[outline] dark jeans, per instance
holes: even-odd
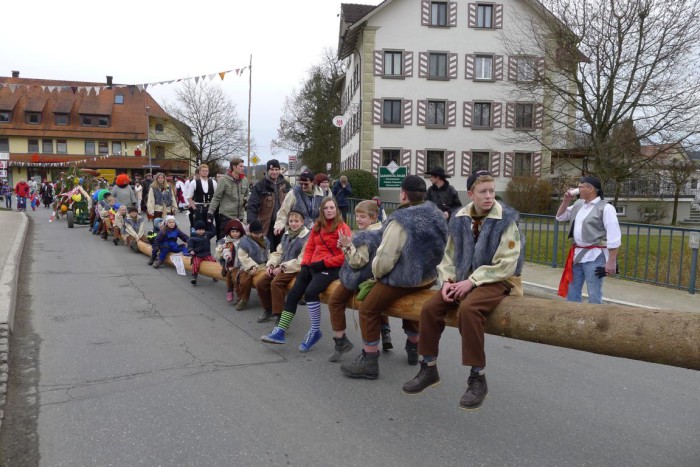
[[[295,314],[298,302],[303,296],[307,302],[316,302],[320,301],[320,293],[324,291],[330,283],[337,279],[339,274],[340,268],[325,269],[321,271],[314,271],[307,267],[303,267],[297,276],[294,286],[287,296],[283,310]]]

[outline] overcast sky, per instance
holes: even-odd
[[[166,2],[142,0],[124,0],[108,3],[82,0],[3,1],[3,38],[0,42],[0,76],[11,76],[11,70],[20,70],[20,77],[103,82],[107,74],[113,76],[116,84],[140,84],[205,75],[247,66],[252,53],[253,69],[251,130],[257,145],[257,153],[263,161],[271,158],[270,141],[275,137],[284,100],[303,79],[310,66],[318,62],[325,47],[337,47],[339,24],[340,0],[193,1],[173,0]],[[221,83],[226,93],[237,106],[239,116],[246,122],[248,102],[248,75],[237,76],[231,72]],[[172,85],[148,87],[148,92],[160,103],[174,101]],[[379,4],[379,0],[353,0],[349,3]],[[288,153],[280,152],[274,156],[286,162]]]

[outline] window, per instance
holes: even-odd
[[[402,101],[399,99],[387,99],[383,101],[383,112],[382,125],[401,125]]]
[[[426,165],[427,171],[431,171],[438,167],[445,168],[444,157],[444,151],[440,150],[427,150],[426,154],[427,158]]]
[[[515,127],[517,129],[530,129],[534,128],[533,120],[533,116],[534,104],[516,104],[515,109],[516,118]]]
[[[9,152],[9,139],[7,138],[0,138],[0,152]]]
[[[85,141],[85,154],[88,155],[92,155],[96,154],[95,145],[95,141]]]
[[[532,153],[527,152],[514,153],[514,176],[530,176],[532,171],[531,169],[532,159]]]
[[[165,157],[165,147],[163,146],[155,146],[155,157],[159,159],[161,159]]]
[[[64,140],[61,139],[57,140],[56,149],[57,154],[67,154],[67,140],[63,139]]]
[[[517,59],[517,69],[516,80],[520,82],[529,82],[534,81],[535,77],[535,59],[527,57],[521,57]]]
[[[98,117],[98,126],[102,127],[106,127],[109,126],[109,117],[104,117]]]
[[[479,4],[477,7],[477,28],[493,28],[493,5],[488,5]]]
[[[400,157],[400,149],[382,149],[382,166],[388,166],[392,161],[400,165],[399,161]]]
[[[63,125],[61,126],[69,125],[69,115],[67,114],[55,114],[55,124],[58,125]]]
[[[42,153],[48,154],[52,154],[54,152],[53,147],[53,140],[49,139],[43,139],[42,142]]]
[[[0,114],[0,123],[9,123],[11,120],[11,116],[12,118],[11,112],[7,111],[1,111]]]
[[[39,151],[39,143],[38,139],[29,139],[28,142],[28,152],[31,153],[38,153]]]
[[[157,133],[162,134],[164,131],[164,125],[160,123],[156,124],[155,125],[155,133]]]
[[[430,24],[433,26],[447,26],[447,2],[440,2],[432,1],[431,4],[431,13]]]
[[[698,189],[698,179],[693,178],[692,180],[691,178],[691,184],[690,182],[691,189],[695,190]],[[0,146],[0,150],[2,150],[1,148]]]
[[[112,141],[112,154],[117,155],[121,155],[122,153],[122,144],[123,143],[114,141],[113,143]]]
[[[84,126],[92,126],[92,117],[90,116],[81,116],[81,125]]]
[[[492,126],[491,121],[491,103],[482,103],[476,102],[473,107],[472,128],[489,128]]]
[[[427,101],[427,118],[426,125],[439,126],[445,126],[445,113],[446,101]]]
[[[485,152],[480,151],[478,152],[472,152],[471,165],[472,174],[473,173],[480,170],[489,170],[490,160],[490,152]]]
[[[614,206],[616,211],[616,214],[623,217],[626,216],[626,205],[616,205],[618,206]]]
[[[114,99],[114,103],[117,104],[123,104],[124,102],[124,96],[119,94],[115,94]]]
[[[41,122],[41,114],[37,112],[26,112],[25,117],[25,122],[28,124],[40,124]]]
[[[104,141],[100,141],[99,143],[98,141],[98,154],[108,154],[109,149],[108,148],[108,143]]]
[[[394,51],[384,51],[384,68],[383,72],[385,76],[403,76],[402,52]]]
[[[475,79],[480,80],[489,80],[493,79],[493,56],[489,55],[477,55],[475,58]]]
[[[429,53],[429,78],[440,78],[447,79],[447,53]]]

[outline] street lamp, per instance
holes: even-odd
[[[146,150],[148,158],[149,172],[152,176],[152,164],[151,160],[150,141],[150,123],[149,119],[150,107],[146,106],[145,108],[146,112],[146,118],[147,116],[146,123],[147,123],[146,130],[146,137],[147,135],[146,144]]]

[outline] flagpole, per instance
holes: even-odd
[[[251,107],[252,85],[252,54],[250,54],[249,73],[249,84],[248,107],[248,113],[247,136],[247,152],[248,156],[247,161],[247,174],[249,178],[251,176],[250,171],[251,149],[250,127],[251,121]]]

